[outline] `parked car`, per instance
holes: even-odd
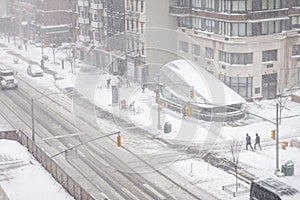
[[[33,77],[39,76],[43,76],[43,71],[39,66],[35,65],[29,65],[27,69],[27,74]]]

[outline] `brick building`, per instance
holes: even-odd
[[[74,17],[74,13],[75,9],[71,6],[73,1],[67,0],[42,0],[44,1],[36,0],[14,0],[11,4],[11,10],[16,19],[16,26],[18,27],[17,32],[22,36],[29,39],[34,40],[37,42],[52,43],[59,43],[72,40],[72,28],[75,22]]]

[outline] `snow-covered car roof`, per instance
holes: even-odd
[[[39,66],[35,65],[30,65],[32,73],[33,72],[43,72],[43,71]],[[28,65],[28,67],[29,67],[29,66]]]
[[[237,93],[227,86],[221,81],[201,67],[194,63],[188,60],[176,60],[166,64],[165,67],[175,73],[182,81],[182,82],[194,87],[195,92],[199,93],[201,96],[203,98],[209,103],[221,106],[237,104],[242,104],[246,102],[244,98],[243,98]]]

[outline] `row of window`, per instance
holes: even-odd
[[[139,20],[130,19],[126,19],[126,30],[128,31],[132,30],[130,31],[136,31],[134,32],[143,34],[144,32],[144,24],[145,24],[144,22],[140,22]]]
[[[126,0],[126,6],[127,10],[129,10],[133,12],[137,12],[144,13],[144,1],[142,0],[143,1],[139,0]]]
[[[246,13],[249,11],[256,11],[269,10],[278,9],[295,6],[300,6],[300,2],[298,1],[284,0],[191,0],[191,2],[187,0],[177,0],[176,5],[179,6],[190,7],[203,10],[220,12],[229,13]]]
[[[213,33],[226,36],[236,36],[243,37],[250,36],[267,35],[271,34],[280,33],[284,30],[286,30],[286,25],[289,24],[286,20],[278,20],[266,21],[255,23],[247,23],[239,22],[241,23],[233,22],[227,22],[202,18],[198,17],[179,17],[178,20],[178,27],[184,27],[196,30],[204,31]]]
[[[222,51],[219,51],[219,61],[230,64],[237,64],[242,65],[253,64],[253,53],[234,53]],[[262,62],[277,61],[277,56],[278,52],[275,48],[271,50],[267,50],[262,52]],[[179,45],[179,50],[184,52],[187,53],[189,52],[189,43],[180,40]],[[200,56],[201,46],[197,44],[192,44],[192,52],[194,56]],[[207,47],[205,49],[205,57],[209,59],[214,59],[214,49]],[[300,45],[295,45],[291,48],[293,48],[292,55],[300,55]]]
[[[233,77],[227,76],[220,74],[219,76],[220,80],[224,82],[226,85],[239,94],[243,97],[245,98],[249,98],[252,97],[253,79],[253,77]]]

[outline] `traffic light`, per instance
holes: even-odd
[[[275,139],[275,130],[271,130],[271,137],[274,141]]]
[[[121,136],[119,131],[117,138],[117,146],[120,147],[121,147]]]
[[[194,97],[195,95],[194,86],[192,86],[190,92],[190,97]]]
[[[288,142],[282,142],[282,149],[285,150],[287,148],[288,144]]]
[[[192,116],[192,107],[190,106],[186,106],[185,109],[185,115],[188,116]]]

